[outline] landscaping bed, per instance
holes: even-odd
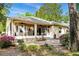
[[[6,35],[4,35],[0,37],[0,41],[1,43],[0,43],[0,48],[1,48],[1,50],[4,50],[5,49],[5,51],[0,51],[1,54],[0,55],[5,55],[6,54],[6,55],[12,55],[13,56],[14,55],[15,56],[16,55],[17,56],[17,55],[22,55],[22,56],[64,56],[69,54],[66,54],[59,51],[59,52],[56,50],[56,48],[52,45],[51,44],[48,44],[44,42],[41,42],[44,43],[43,45],[35,44],[34,43],[28,43],[26,42],[26,43],[23,40],[19,40],[17,41],[18,42],[18,45],[16,45],[16,46],[12,47],[13,44],[13,42],[15,40],[14,37],[11,36],[6,36]],[[8,51],[9,48],[9,51]],[[3,48],[5,48],[3,49]],[[52,43],[52,42],[51,42]]]
[[[29,56],[61,56],[66,55],[64,53],[60,52],[57,51],[53,46],[53,45],[46,44],[42,45],[29,44],[25,43],[21,40],[17,43],[19,43],[18,48],[20,51],[24,52]]]

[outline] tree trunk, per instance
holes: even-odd
[[[69,8],[70,20],[70,45],[69,43],[70,47],[70,50],[73,51],[78,51],[79,45],[78,47],[79,42],[78,38],[79,40],[79,34],[78,27],[79,29],[78,25],[79,23],[78,16],[76,10],[76,4],[72,3],[69,4]]]

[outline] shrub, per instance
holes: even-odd
[[[23,43],[19,45],[19,49],[22,51],[26,51],[27,47],[26,44]]]
[[[53,55],[65,55],[63,53],[57,52],[55,48],[51,45],[45,44],[47,45],[39,45],[41,46],[35,45],[27,45],[23,43],[20,45],[19,44],[19,49],[24,52],[28,55],[36,55],[40,56]]]
[[[23,40],[24,39],[21,39],[17,41],[19,44],[19,46],[18,46],[21,51],[26,51],[27,46],[26,45]]]
[[[18,46],[21,51],[28,53],[28,55],[36,55],[38,51],[39,50],[37,45],[27,45],[24,43],[20,44],[18,45],[20,46]]]
[[[24,43],[23,39],[21,39],[17,41],[19,44],[20,45]]]
[[[5,35],[4,35],[0,37],[0,41],[14,41],[15,38],[11,36]]]
[[[0,48],[6,48],[11,46],[13,41],[15,40],[15,38],[11,36],[3,35],[4,36],[0,36]]]
[[[67,48],[69,47],[69,34],[64,34],[61,36],[60,36],[59,40],[60,38],[60,43]]]
[[[28,48],[28,50],[33,51],[37,51],[38,50],[38,46],[36,45],[29,45]]]
[[[46,45],[46,46],[48,50],[52,50],[53,46],[51,45]]]

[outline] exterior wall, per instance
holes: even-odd
[[[54,34],[56,34],[56,38],[60,37],[59,36],[59,28],[55,26],[51,26],[50,31],[51,33],[50,34],[52,38],[54,38]]]
[[[63,27],[62,27],[61,31],[61,35],[68,33],[67,32],[67,28]]]
[[[68,28],[64,27],[61,27],[61,33],[59,33],[60,30],[58,26],[51,26],[50,31],[50,35],[53,39],[54,38],[54,34],[56,34],[56,38],[58,38],[62,35],[67,33]]]

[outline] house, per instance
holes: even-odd
[[[46,20],[31,16],[26,16],[28,17],[9,17],[7,18],[6,27],[6,34],[9,35],[15,36],[16,39],[24,39],[28,38],[26,39],[37,38],[42,38],[42,36],[47,39],[53,39],[55,36],[57,38],[63,34],[67,33],[68,29],[68,25],[64,23],[60,23],[52,21],[46,21]]]

